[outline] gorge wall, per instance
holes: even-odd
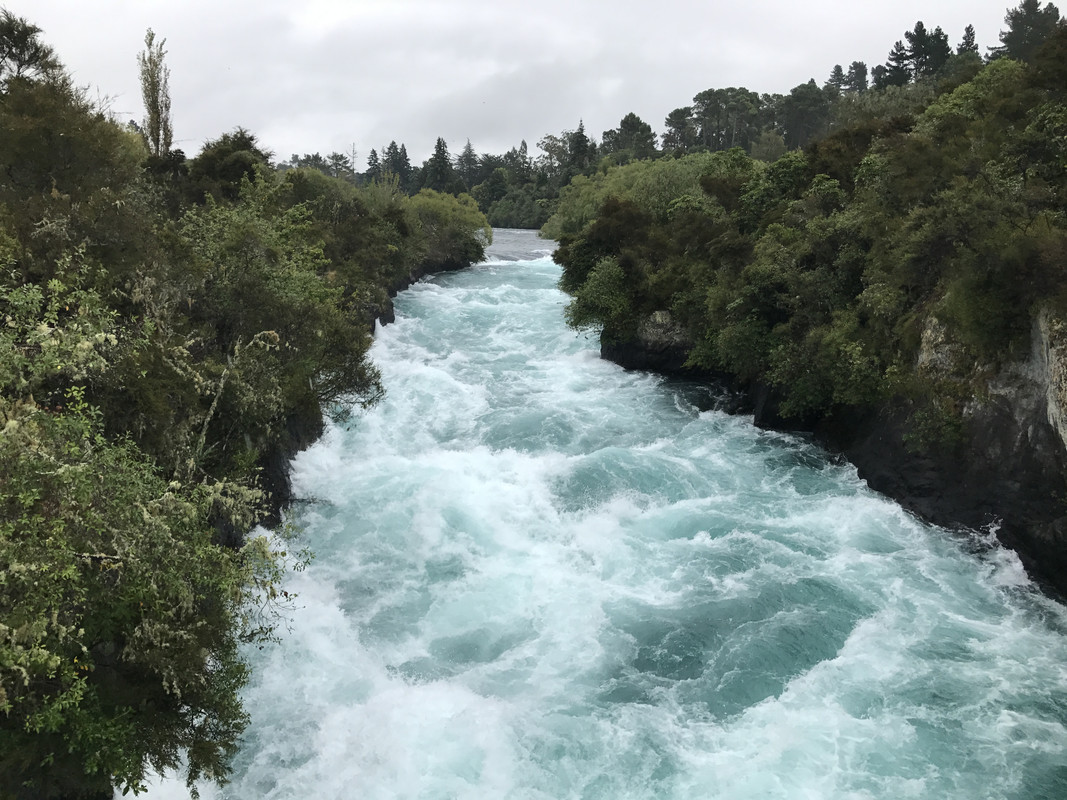
[[[876,407],[839,409],[815,419],[791,420],[778,415],[775,390],[765,385],[748,386],[730,410],[751,414],[759,427],[810,432],[822,444],[848,458],[871,488],[888,496],[926,520],[940,526],[993,532],[1001,543],[1017,552],[1034,580],[1062,595],[1067,589],[1067,326],[1044,308],[1033,320],[1029,352],[999,366],[960,363],[962,355],[935,319],[928,319],[915,369],[929,380],[952,375],[970,390],[961,403],[958,434],[949,442],[922,445],[914,417],[904,401],[887,402]],[[685,366],[692,344],[666,311],[659,311],[642,321],[633,340],[621,342],[602,341],[601,356],[625,367],[729,383],[729,376],[692,371]]]

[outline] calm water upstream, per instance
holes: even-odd
[[[832,798],[1067,798],[1067,610],[1032,589],[1013,554],[922,524],[866,487],[853,470],[800,438],[754,429],[749,418],[720,414],[707,390],[621,369],[599,359],[596,340],[566,329],[548,245],[527,232],[499,231],[488,264],[420,283],[397,298],[397,322],[379,331],[372,353],[389,392],[383,402],[301,454],[294,467],[298,492],[311,500],[293,512],[317,560],[289,582],[301,601],[282,644],[253,654],[255,673],[245,695],[253,720],[230,786],[204,789],[204,798],[415,799]],[[179,785],[163,783],[150,797],[182,796]]]

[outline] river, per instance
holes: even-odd
[[[1067,611],[1031,585],[1016,557],[979,532],[968,536],[925,525],[865,486],[853,468],[800,437],[759,430],[745,417],[722,414],[708,388],[618,368],[599,359],[596,338],[567,329],[548,245],[528,232],[499,230],[487,264],[420,282],[396,298],[397,322],[379,330],[371,354],[381,369],[387,397],[297,457],[293,478],[302,501],[292,513],[316,559],[287,585],[300,596],[281,645],[251,653],[254,674],[244,696],[253,719],[230,786],[203,788],[204,798],[531,799],[834,798],[1066,798],[1067,790]],[[177,785],[163,783],[150,797],[179,796]]]

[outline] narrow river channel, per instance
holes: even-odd
[[[419,283],[397,298],[397,322],[379,330],[372,353],[388,391],[383,403],[337,428],[296,460],[295,481],[303,501],[293,512],[316,561],[289,582],[300,600],[282,644],[253,654],[254,675],[244,696],[253,719],[230,786],[203,788],[205,799],[657,799],[1067,798],[1067,612],[1034,589],[1012,553],[919,522],[866,487],[852,468],[798,437],[757,430],[749,418],[721,413],[707,388],[623,370],[599,359],[596,340],[566,329],[549,245],[528,232],[499,230],[487,264]],[[150,797],[178,796],[178,785],[163,784]]]

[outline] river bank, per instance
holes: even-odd
[[[1023,360],[1002,366],[996,392],[974,400],[967,409],[959,439],[948,448],[916,448],[916,423],[904,402],[865,408],[836,409],[832,415],[786,418],[778,412],[779,396],[767,385],[743,386],[728,374],[690,368],[685,365],[693,343],[661,311],[638,327],[637,337],[627,342],[601,342],[601,356],[628,369],[649,369],[663,374],[705,380],[724,388],[730,396],[729,411],[751,415],[756,426],[767,429],[809,433],[823,446],[849,460],[867,484],[927,521],[943,527],[987,532],[1018,554],[1034,579],[1059,598],[1067,594],[1067,524],[1063,477],[1067,472],[1067,448],[1055,420],[1061,412],[1052,387],[1058,386],[1062,369],[1058,345],[1049,341],[1048,326],[1035,321],[1033,347]]]

